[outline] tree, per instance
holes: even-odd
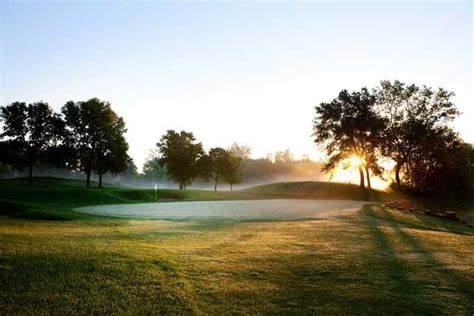
[[[135,181],[139,179],[140,175],[140,174],[138,171],[138,169],[132,158],[131,157],[127,163],[127,168],[120,173],[120,176],[126,180],[133,180]]]
[[[127,154],[128,145],[123,135],[126,131],[123,119],[116,114],[112,109],[110,103],[95,98],[82,102],[77,102],[69,101],[63,106],[62,111],[66,123],[67,133],[67,142],[71,148],[74,148],[74,154],[68,166],[86,173],[86,186],[90,187],[91,172],[96,171],[99,175],[99,185],[101,185],[102,174],[108,171],[115,173],[125,169],[129,158]]]
[[[435,91],[425,86],[420,88],[413,84],[408,85],[396,80],[392,82],[386,80],[381,82],[380,87],[376,88],[375,92],[378,111],[385,122],[385,127],[382,136],[382,154],[395,162],[395,181],[398,188],[401,184],[401,172],[404,170],[406,174],[408,172],[407,165],[422,144],[435,128],[443,128],[459,114],[455,105],[451,100],[454,94],[441,88]]]
[[[233,191],[233,184],[240,183],[242,180],[242,175],[239,169],[240,164],[243,159],[239,157],[232,155],[234,154],[228,153],[228,158],[227,165],[225,169],[224,178],[225,182],[229,184],[230,186],[231,191]]]
[[[6,139],[3,146],[8,149],[2,152],[3,160],[15,168],[21,170],[24,166],[28,167],[28,183],[32,185],[33,171],[34,165],[38,162],[46,161],[49,154],[52,149],[59,144],[63,136],[64,124],[59,115],[57,115],[47,103],[43,102],[32,103],[28,105],[22,102],[15,102],[1,108],[0,117],[3,127],[3,131],[0,136]]]
[[[248,146],[243,145],[239,145],[235,142],[226,150],[234,156],[237,157],[242,158],[240,159],[245,160],[249,159],[252,152],[252,148]]]
[[[375,98],[365,87],[359,91],[350,93],[346,90],[342,90],[339,94],[337,98],[328,103],[323,103],[315,107],[316,112],[316,116],[313,122],[313,134],[316,143],[324,147],[328,156],[327,160],[323,165],[323,170],[327,172],[336,168],[339,163],[351,157],[357,157],[361,163],[358,166],[360,178],[360,187],[365,188],[365,181],[364,168],[370,189],[370,171],[378,172],[379,168],[377,161],[376,149],[379,147],[379,140],[378,136],[383,128],[383,122],[378,116],[374,108],[375,102]]]
[[[282,151],[277,151],[274,156],[275,163],[288,163],[294,161],[294,157],[290,149],[286,149]]]
[[[456,197],[465,199],[472,196],[472,192],[474,169],[474,151],[471,145],[464,143],[455,132],[448,128],[443,128],[439,127],[427,131],[422,140],[417,146],[415,151],[411,156],[405,167],[407,170],[405,177],[406,183],[410,188],[423,193],[439,194],[444,195],[449,194]]]
[[[204,154],[201,142],[196,144],[196,140],[193,134],[188,132],[182,131],[178,133],[173,130],[168,130],[166,134],[165,133],[157,144],[161,156],[160,161],[161,167],[166,166],[169,176],[178,183],[180,189],[185,189],[187,185],[191,184],[199,175],[199,160]]]
[[[117,174],[127,169],[131,160],[127,153],[128,149],[128,144],[123,134],[126,132],[125,124],[122,118],[117,116],[114,112],[108,114],[110,120],[109,124],[103,124],[103,130],[104,132],[102,138],[97,147],[95,170],[99,176],[99,187],[102,187],[102,175],[108,172],[113,174]]]
[[[230,155],[225,149],[218,147],[209,149],[208,161],[209,163],[209,169],[210,175],[214,182],[214,191],[216,191],[218,182],[222,180],[225,180],[225,176],[229,173],[230,169]]]
[[[166,166],[162,166],[160,163],[160,158],[156,152],[155,151],[151,151],[145,162],[143,166],[143,174],[146,179],[149,179],[153,181],[158,182],[166,178],[167,171],[166,170]]]

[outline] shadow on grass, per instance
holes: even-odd
[[[364,212],[368,215],[366,219],[366,223],[372,233],[375,242],[380,251],[387,253],[394,260],[385,260],[388,275],[392,280],[395,286],[394,290],[400,293],[404,292],[414,296],[421,291],[426,292],[427,288],[427,284],[421,284],[409,278],[409,273],[415,273],[417,269],[429,269],[428,273],[431,277],[428,282],[437,284],[439,286],[429,285],[434,290],[455,292],[464,298],[464,302],[456,302],[468,308],[467,314],[471,314],[474,310],[472,303],[474,300],[473,284],[448,267],[440,261],[436,259],[434,255],[420,244],[417,240],[403,229],[404,227],[413,228],[424,230],[437,230],[404,223],[399,221],[395,218],[384,208],[379,206],[374,206],[380,209],[382,217],[378,217],[374,212],[372,207],[365,207]],[[390,244],[389,236],[378,226],[382,220],[384,225],[394,230],[394,237],[398,238],[412,253],[417,254],[425,265],[416,267],[416,266],[400,258],[400,257]],[[432,299],[426,301],[430,306],[421,306],[421,311],[425,309],[440,313],[444,313],[439,308],[448,303],[443,301],[433,301]],[[450,287],[439,287],[440,283],[450,284]],[[440,295],[441,298],[450,299],[444,295]],[[461,231],[457,231],[452,233],[464,234]],[[417,304],[426,303],[418,301]]]
[[[424,215],[415,214],[411,213],[400,213],[412,217],[412,219],[408,218],[404,219],[396,218],[392,216],[389,216],[389,211],[388,213],[384,207],[384,212],[374,213],[373,211],[369,214],[370,209],[368,205],[362,209],[361,213],[369,215],[383,220],[387,220],[393,223],[403,227],[429,231],[446,232],[453,234],[472,236],[474,236],[474,230],[458,222],[445,220],[432,217]]]
[[[403,312],[424,312],[428,311],[440,313],[431,303],[417,298],[421,290],[418,284],[412,281],[409,276],[410,272],[410,266],[399,257],[390,242],[389,238],[386,234],[379,226],[378,220],[373,212],[372,207],[368,206],[363,209],[369,216],[366,217],[366,224],[373,238],[376,249],[376,253],[382,254],[382,260],[376,260],[375,264],[383,263],[382,269],[384,274],[389,280],[389,288],[391,295],[400,296],[407,296],[415,304],[407,304],[407,301],[402,302],[398,300],[387,300],[387,310]],[[400,310],[400,306],[406,306],[404,310]]]
[[[451,286],[455,288],[458,292],[463,293],[466,298],[469,302],[474,302],[474,284],[469,282],[468,282],[455,271],[451,269],[435,258],[432,253],[425,248],[412,236],[403,230],[401,225],[397,222],[392,220],[392,216],[386,209],[382,208],[383,215],[391,221],[390,226],[394,228],[399,238],[416,253],[420,254],[423,261],[432,266],[436,266],[441,268],[442,273],[439,273],[441,278],[445,279]],[[474,312],[474,305],[472,308],[472,312]]]

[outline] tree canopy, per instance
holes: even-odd
[[[3,162],[17,169],[22,170],[25,166],[29,169],[28,177],[30,185],[32,183],[33,171],[34,165],[39,162],[55,161],[48,159],[54,151],[55,147],[60,145],[64,135],[64,124],[59,115],[55,113],[47,103],[43,102],[39,102],[28,104],[21,102],[15,102],[0,108],[0,118],[3,125],[3,131],[0,135],[3,141],[1,157]]]
[[[454,94],[441,88],[435,91],[427,86],[419,87],[413,84],[408,85],[396,80],[392,82],[386,80],[381,82],[380,86],[374,90],[377,101],[377,108],[385,124],[381,146],[383,155],[395,161],[395,180],[398,187],[402,184],[400,174],[403,170],[405,175],[409,175],[409,163],[415,154],[422,151],[423,143],[440,139],[432,136],[440,133],[444,129],[449,129],[447,123],[453,120],[459,113],[455,105],[451,100]]]
[[[124,121],[112,110],[110,103],[94,98],[87,101],[81,102],[68,101],[62,109],[67,131],[67,141],[74,150],[74,154],[70,158],[70,167],[86,173],[87,178],[86,183],[87,187],[90,187],[90,183],[91,173],[95,171],[99,176],[99,187],[102,183],[102,175],[107,172],[116,173],[127,169],[127,164],[130,158],[127,153],[128,145],[124,137],[126,130]]]
[[[197,143],[193,134],[185,131],[182,131],[178,133],[173,130],[168,130],[166,134],[162,136],[157,146],[161,156],[160,161],[161,166],[166,166],[167,171],[170,178],[178,183],[180,189],[185,189],[187,185],[189,185],[200,175],[199,162],[204,153],[203,148],[201,143]]]
[[[367,181],[370,188],[370,171],[378,173],[380,169],[379,165],[377,164],[376,153],[379,143],[379,134],[383,128],[382,121],[375,111],[375,98],[365,87],[359,91],[355,92],[341,91],[337,98],[327,103],[322,103],[316,107],[316,116],[313,122],[313,134],[315,138],[315,142],[323,146],[328,156],[327,160],[323,166],[323,171],[329,171],[335,169],[339,163],[351,157],[357,157],[360,162],[358,167],[360,176],[360,186],[365,188],[365,182],[364,169],[365,169]]]
[[[379,161],[384,158],[393,160],[395,183],[398,188],[402,186],[424,192],[446,192],[455,187],[459,195],[469,194],[472,189],[473,150],[471,145],[465,144],[453,130],[449,124],[459,113],[452,99],[455,94],[442,88],[434,89],[425,86],[407,85],[399,81],[382,81],[379,87],[375,88],[372,93],[366,88],[356,92],[341,91],[336,99],[316,106],[316,114],[313,127],[315,142],[324,148],[328,156],[323,166],[324,171],[334,170],[342,161],[352,156],[359,158],[360,185],[364,188],[364,168],[369,188],[370,188],[370,172],[380,174],[382,170]]]

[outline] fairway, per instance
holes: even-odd
[[[98,190],[86,190],[81,182],[51,179],[36,179],[34,186],[27,186],[20,180],[0,182],[0,208],[5,216],[0,217],[0,314],[135,314],[138,310],[144,314],[431,314],[470,315],[474,310],[474,230],[457,223],[381,207],[378,201],[395,196],[374,191],[366,192],[350,185],[310,182],[273,184],[236,192],[157,190],[158,199],[176,202],[154,202],[154,190],[109,187]]]
[[[250,200],[216,201],[177,202],[161,203],[148,203],[88,206],[74,209],[77,211],[97,215],[121,217],[176,220],[189,219],[227,219],[250,220],[291,220],[325,218],[354,212],[370,202],[343,200],[319,200],[297,199],[272,199],[268,200]]]

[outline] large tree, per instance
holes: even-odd
[[[125,169],[129,158],[127,154],[128,145],[123,135],[126,130],[123,119],[116,114],[112,109],[110,103],[94,98],[87,101],[81,102],[77,102],[69,101],[63,106],[62,111],[65,121],[68,135],[67,140],[71,147],[75,149],[73,158],[69,166],[78,170],[86,173],[86,185],[90,188],[90,182],[92,171],[98,172],[100,181],[102,174],[108,171],[115,173]]]
[[[401,174],[403,170],[406,175],[410,172],[408,167],[410,161],[417,152],[421,151],[424,143],[429,142],[429,137],[436,134],[435,130],[447,128],[447,124],[455,118],[458,114],[457,108],[452,101],[453,93],[441,88],[437,90],[424,86],[420,88],[414,84],[408,85],[396,80],[394,81],[382,81],[380,87],[376,88],[375,92],[378,111],[385,122],[385,127],[382,137],[382,148],[383,155],[391,159],[395,162],[394,172],[396,185],[400,188],[401,182]]]
[[[357,166],[359,171],[360,179],[360,186],[365,188],[365,174],[367,178],[370,189],[370,171],[377,172],[381,169],[377,163],[377,148],[379,144],[379,138],[380,132],[383,128],[383,122],[378,116],[374,108],[375,104],[375,96],[370,93],[365,87],[359,91],[355,92],[341,91],[337,98],[328,103],[322,103],[315,107],[316,112],[316,116],[313,122],[313,134],[316,143],[321,145],[325,148],[328,158],[323,167],[323,171],[329,171],[334,169],[343,161],[352,157],[357,157],[361,163]]]
[[[96,158],[95,170],[99,176],[99,187],[102,187],[102,176],[106,173],[117,174],[127,169],[131,160],[127,153],[128,149],[128,144],[124,136],[126,131],[125,124],[122,118],[117,116],[115,113],[109,113],[108,115],[110,118],[109,124],[103,124],[104,131],[102,140],[99,143]]]
[[[47,103],[43,102],[39,102],[26,105],[24,102],[15,102],[1,108],[0,115],[1,122],[3,123],[3,131],[0,136],[4,141],[3,147],[7,150],[2,151],[2,160],[13,167],[21,170],[25,167],[29,169],[28,176],[28,183],[32,184],[33,171],[34,165],[39,162],[48,162],[48,158],[55,147],[59,145],[64,134],[64,124],[59,115],[55,113]]]
[[[157,144],[161,156],[160,159],[161,166],[166,166],[169,177],[178,183],[180,189],[185,189],[187,185],[190,185],[198,176],[200,172],[199,167],[199,161],[204,153],[203,148],[201,143],[197,143],[193,133],[182,131],[178,133],[173,130],[168,130],[166,134],[165,133]]]

